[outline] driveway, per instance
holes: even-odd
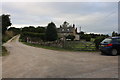
[[[4,45],[10,53],[11,54],[2,58],[2,74],[3,78],[118,78],[118,56],[105,56],[99,54],[101,53],[97,52],[77,52],[61,51],[57,51],[40,48],[33,47],[25,45],[18,41],[19,37],[20,36],[16,36],[5,44]]]

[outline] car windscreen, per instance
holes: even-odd
[[[108,39],[104,39],[101,43],[103,44],[107,44],[111,43],[112,39],[106,38]]]

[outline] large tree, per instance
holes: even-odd
[[[115,36],[117,36],[117,34],[114,30],[112,33],[113,38]]]
[[[12,25],[12,24],[10,20],[10,15],[6,15],[4,14],[0,16],[1,21],[2,25],[2,33],[4,34],[8,27]]]
[[[57,40],[58,37],[57,32],[56,25],[52,22],[48,24],[46,31],[46,40],[49,41],[53,41]]]

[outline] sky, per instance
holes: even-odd
[[[64,21],[67,21],[70,25],[75,24],[79,31],[80,26],[82,30],[83,31],[88,33],[92,33],[92,32],[96,33],[107,34],[111,34],[113,30],[114,31],[118,32],[118,3],[116,2],[2,2],[2,14],[8,14],[12,15],[10,16],[12,24],[13,27],[17,27],[32,26],[36,26],[34,27],[41,26],[46,26],[49,24],[47,23],[54,22],[56,26],[56,27],[60,27],[60,25],[62,25]]]

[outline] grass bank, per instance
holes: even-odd
[[[5,47],[3,46],[1,46],[1,51],[0,49],[1,53],[0,56],[7,56],[9,53]],[[13,38],[12,37],[7,35],[2,35],[2,44],[6,43],[9,39]]]
[[[0,54],[0,56],[4,56],[9,55],[9,52],[7,50],[3,45],[2,48],[2,54]]]
[[[80,51],[72,49],[67,49],[55,47],[48,46],[44,46],[37,44],[29,43],[25,42],[21,42],[24,44],[35,47],[47,49],[60,51],[67,51],[80,52],[98,52],[96,51]]]
[[[29,43],[25,42],[21,42],[24,44],[35,47],[47,49],[53,50],[66,51],[66,49],[54,47],[46,46],[42,46],[38,44]]]
[[[2,35],[2,44],[3,44],[5,43],[13,37],[6,35]]]
[[[13,32],[11,31],[6,31],[6,33],[4,34],[2,34],[2,45],[12,38],[13,37],[15,36]],[[0,56],[5,56],[9,54],[9,53],[5,47],[3,46],[1,46],[1,52]]]

